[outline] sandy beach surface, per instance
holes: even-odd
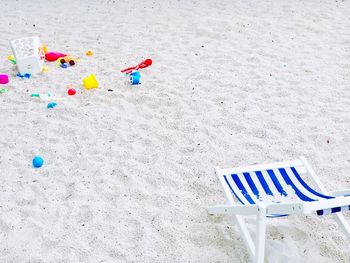
[[[206,206],[225,203],[224,195],[214,171],[214,166],[229,167],[295,159],[304,154],[329,190],[350,188],[350,1],[333,0],[231,1],[89,1],[12,1],[0,0],[0,74],[10,74],[10,84],[0,87],[9,89],[0,95],[0,262],[251,262],[238,230],[228,216],[208,216]],[[266,262],[350,262],[350,244],[331,217],[311,215],[268,220],[266,251]],[[38,35],[51,51],[65,52],[81,60],[73,67],[62,69],[51,63],[44,63],[50,70],[28,79],[15,78],[18,69],[5,58],[11,54],[9,39]],[[131,86],[120,70],[136,64],[146,58],[153,58],[153,65],[141,71],[141,85]],[[30,93],[48,93],[62,99],[54,109],[46,109],[47,102],[30,97]],[[93,72],[100,83],[100,89],[84,90],[81,80]],[[45,162],[42,168],[34,169],[31,162],[35,155],[43,156]],[[77,90],[76,96],[66,96],[69,83]],[[90,58],[84,54],[89,48],[95,53]],[[350,212],[344,215],[350,223]]]

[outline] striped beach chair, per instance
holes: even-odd
[[[299,160],[261,165],[228,169],[215,168],[223,188],[229,205],[222,205],[210,207],[208,209],[209,214],[232,214],[241,232],[249,253],[254,263],[260,263],[264,262],[266,222],[266,217],[275,217],[286,216],[292,214],[306,214],[315,213],[320,216],[323,215],[332,214],[340,227],[350,242],[350,228],[341,212],[350,210],[350,189],[341,191],[327,192],[318,177],[303,156]],[[256,237],[254,242],[249,232],[243,217],[243,215],[256,215]],[[314,188],[310,186],[307,182],[303,180],[303,176],[308,176]]]

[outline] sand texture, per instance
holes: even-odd
[[[0,74],[10,74],[10,83],[5,86],[9,91],[0,95],[0,262],[251,262],[238,230],[228,216],[208,216],[206,206],[225,203],[224,195],[214,171],[214,166],[227,167],[296,159],[303,154],[313,166],[328,190],[350,188],[350,1],[303,0],[289,1],[218,0],[210,1],[47,1],[0,0]],[[266,263],[290,262],[350,262],[350,245],[331,217],[311,215],[268,220],[266,251]],[[73,67],[66,69],[56,67],[55,63],[45,63],[50,69],[27,80],[16,78],[17,69],[5,58],[11,54],[9,39],[38,35],[51,51],[65,52],[81,60]],[[131,86],[120,70],[138,63],[146,58],[153,58],[153,65],[141,71],[141,85]],[[30,93],[48,93],[62,99],[54,109],[46,109],[47,101],[31,98]],[[84,90],[81,84],[83,77],[95,73],[100,85],[100,89]],[[46,162],[41,169],[33,169],[31,162],[34,155],[41,155]],[[78,90],[76,96],[67,96],[68,83]],[[87,58],[85,52],[91,48],[95,54]],[[344,214],[350,223],[350,212]]]

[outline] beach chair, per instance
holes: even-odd
[[[229,205],[222,205],[210,207],[208,209],[209,214],[228,214],[233,215],[234,219],[238,226],[253,262],[258,263],[264,262],[266,219],[268,217],[276,217],[285,216],[293,214],[309,214],[314,212],[318,215],[322,215],[333,214],[334,218],[350,242],[350,228],[341,212],[350,210],[350,189],[340,191],[328,192],[322,184],[318,177],[303,156],[299,160],[284,162],[228,169],[224,169],[216,168],[216,172],[219,178],[225,193]],[[247,228],[243,215],[256,215],[256,233],[254,242]],[[307,182],[303,180],[302,176],[309,176],[311,182],[314,188],[310,186]]]

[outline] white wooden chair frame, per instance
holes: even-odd
[[[262,165],[257,165],[245,167],[229,169],[221,169],[217,167],[216,171],[224,190],[227,199],[228,205],[213,206],[208,208],[209,214],[232,214],[236,222],[243,237],[244,242],[254,263],[260,263],[264,262],[265,241],[266,229],[266,215],[271,214],[309,214],[318,210],[336,207],[346,205],[350,205],[350,189],[340,191],[328,192],[325,188],[312,168],[304,157],[300,157],[300,160]],[[276,168],[281,167],[295,166],[296,165],[301,165],[305,167],[316,189],[321,193],[327,195],[335,196],[337,198],[310,202],[271,203],[260,202],[256,205],[244,205],[236,204],[232,193],[222,175],[226,173],[235,173]],[[256,215],[256,238],[254,242],[249,232],[244,219],[241,215]],[[339,212],[332,215],[350,242],[350,228],[342,213]]]

